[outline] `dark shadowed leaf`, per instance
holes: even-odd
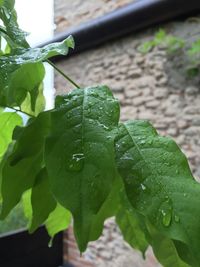
[[[43,157],[44,139],[48,132],[49,128],[49,114],[46,112],[41,114],[36,118],[31,120],[27,126],[22,128],[18,133],[15,137],[17,138],[12,154],[10,155],[2,168],[2,196],[3,200],[2,207],[1,218],[5,218],[10,211],[20,200],[23,193],[27,190],[32,187],[35,181],[36,176],[40,170],[43,164]]]
[[[32,209],[32,222],[30,227],[29,230],[31,233],[35,231],[41,224],[45,222],[49,215],[56,207],[56,202],[50,190],[49,184],[49,180],[46,169],[44,167],[38,174],[35,181],[34,185],[32,189],[31,199]]]

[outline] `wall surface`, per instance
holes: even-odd
[[[182,69],[182,60],[178,55],[172,58],[168,56],[164,49],[154,49],[146,55],[141,54],[138,50],[139,45],[152,37],[156,29],[151,29],[136,34],[132,34],[126,37],[89,51],[80,54],[66,60],[58,63],[59,66],[78,83],[83,86],[88,86],[98,84],[106,84],[111,88],[115,96],[120,100],[121,106],[121,120],[136,119],[146,119],[153,123],[161,135],[168,135],[175,139],[187,156],[191,167],[197,179],[200,178],[200,157],[199,153],[200,145],[200,83],[199,79],[188,79]],[[82,266],[107,267],[155,267],[159,266],[149,249],[147,253],[147,259],[144,261],[139,253],[132,250],[129,246],[124,243],[117,227],[112,219],[106,223],[102,237],[97,241],[91,244],[81,260],[81,263],[77,263],[78,254],[74,246],[71,251],[74,238],[71,230],[69,231],[68,248],[68,258],[78,267]],[[68,7],[67,1],[60,0],[56,2],[56,21],[58,24],[58,30],[64,30],[69,26],[82,22],[120,6],[129,1],[109,1],[104,0],[92,1],[74,1],[72,5]],[[191,21],[184,22],[172,22],[162,26],[170,33],[187,38],[191,38],[196,34],[198,34],[199,22]],[[72,87],[62,77],[55,74],[55,86],[58,93],[67,93]],[[64,16],[71,19],[65,24],[59,20],[59,16]],[[64,13],[64,3],[68,8]],[[79,7],[77,3],[82,3]],[[87,13],[85,16],[83,9]],[[84,265],[84,259],[87,263]],[[104,6],[100,5],[104,2]]]
[[[96,18],[123,6],[129,3],[134,1],[132,0],[91,0],[67,0],[69,1],[61,0],[54,0],[55,12],[55,18],[56,32],[60,32],[64,31],[70,27],[74,27],[94,18]]]

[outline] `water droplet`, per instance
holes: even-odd
[[[68,167],[69,170],[73,172],[77,172],[81,170],[83,168],[84,162],[84,158],[85,158],[83,153],[76,153],[78,154],[73,154],[72,158],[69,162]]]
[[[179,170],[177,168],[176,170],[176,174],[179,174]]]
[[[182,195],[185,197],[188,195],[185,193]]]
[[[175,222],[180,222],[180,220],[179,216],[176,215],[174,216]]]
[[[167,211],[163,210],[162,209],[162,214],[163,218],[162,221],[164,226],[168,227],[170,225],[172,217],[171,210],[165,210]]]
[[[146,186],[143,184],[141,184],[141,187],[144,192],[146,190]]]
[[[48,246],[50,249],[53,245],[53,238],[51,238],[48,244]]]
[[[140,145],[144,145],[146,142],[147,141],[143,140],[140,142]]]

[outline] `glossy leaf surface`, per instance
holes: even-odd
[[[119,117],[119,107],[118,102],[114,99],[110,90],[106,86],[74,90],[66,96],[57,98],[56,103],[56,110],[51,113],[51,119],[52,125],[50,135],[47,140],[46,145],[45,157],[46,165],[50,179],[51,187],[58,202],[73,213],[74,220],[75,234],[80,250],[84,251],[89,240],[90,231],[94,217],[99,211],[109,195],[116,175],[114,148],[114,131],[117,125]]]
[[[117,163],[119,171],[124,180],[126,190],[130,203],[154,225],[160,233],[174,240],[180,241],[176,245],[179,255],[183,258],[192,266],[200,266],[200,260],[198,251],[200,246],[200,184],[195,181],[192,175],[186,159],[184,155],[175,143],[169,138],[159,136],[154,129],[148,122],[142,121],[131,121],[120,125],[119,132],[116,142]]]

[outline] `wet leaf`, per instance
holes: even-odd
[[[52,126],[46,143],[45,154],[45,161],[48,172],[53,193],[59,203],[71,211],[74,218],[74,225],[76,238],[81,251],[84,251],[89,240],[90,232],[94,217],[99,211],[111,192],[116,175],[114,148],[114,134],[113,130],[115,130],[119,119],[119,107],[118,102],[114,99],[110,90],[106,86],[91,88],[77,89],[65,96],[57,98],[56,103],[56,110],[51,113]]]
[[[172,139],[159,136],[154,129],[148,122],[142,121],[131,121],[120,125],[118,137],[116,141],[117,164],[120,173],[124,180],[126,191],[130,202],[136,210],[146,217],[150,222],[162,234],[170,239],[179,241],[174,243],[177,249],[179,256],[192,266],[200,266],[200,257],[198,252],[200,245],[200,184],[195,181],[192,175],[185,156]]]

